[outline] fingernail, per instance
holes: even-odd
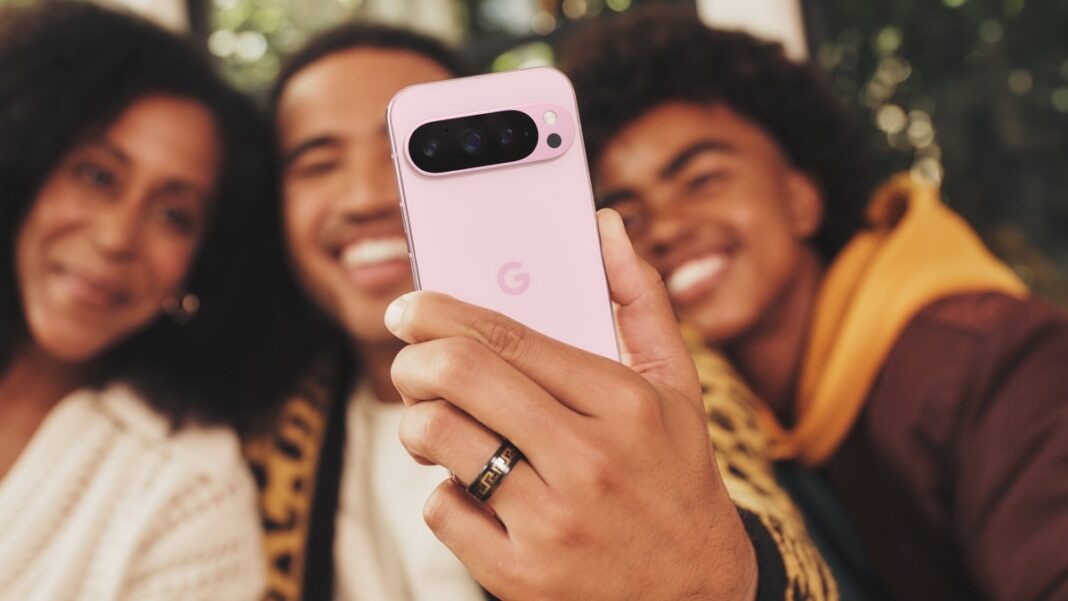
[[[400,327],[404,313],[405,308],[408,299],[406,294],[394,300],[387,308],[384,317],[385,326],[392,332],[396,334]]]
[[[619,240],[632,252],[634,252],[633,245],[630,239],[621,216],[614,210],[609,208],[599,209],[598,213],[604,216],[602,218],[606,224],[612,231],[607,233],[615,238]]]

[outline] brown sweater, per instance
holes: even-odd
[[[994,293],[955,296],[927,306],[903,331],[885,363],[861,414],[843,445],[823,467],[828,483],[844,504],[878,574],[898,599],[999,599],[1007,600],[1068,599],[1068,314],[1037,300],[1018,300]]]

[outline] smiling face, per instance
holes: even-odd
[[[704,106],[686,103],[668,103],[653,109],[628,125],[606,144],[594,170],[598,198],[621,213],[638,252],[660,271],[681,320],[697,327],[706,340],[714,344],[728,344],[760,327],[788,295],[799,274],[818,262],[808,241],[817,232],[822,216],[822,198],[810,178],[793,168],[772,137],[725,105]]]
[[[299,71],[288,83],[279,101],[276,117],[283,156],[283,183],[285,230],[290,256],[303,287],[325,313],[345,327],[350,337],[360,344],[392,343],[396,340],[383,326],[383,316],[388,303],[413,287],[386,122],[386,108],[394,93],[409,85],[451,77],[437,62],[410,51],[369,48],[360,48],[330,54]]]
[[[209,199],[217,178],[219,144],[212,115],[198,103],[180,98],[153,96],[134,102],[101,134],[84,139],[63,156],[45,181],[19,229],[15,249],[16,277],[29,335],[35,345],[56,358],[73,363],[88,361],[159,316],[164,299],[179,292],[187,276],[209,214]]]

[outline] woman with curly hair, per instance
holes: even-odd
[[[283,345],[275,319],[287,297],[270,178],[269,134],[250,104],[220,81],[194,46],[138,19],[80,3],[47,3],[40,7],[0,10],[0,533],[0,599],[252,599],[261,596],[265,577],[252,483],[231,426],[245,426],[264,390],[278,390],[284,371],[261,369]]]

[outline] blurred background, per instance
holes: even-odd
[[[881,175],[909,169],[915,177],[941,185],[946,201],[970,221],[993,249],[1042,295],[1068,306],[1068,0],[868,0],[861,2],[814,0],[673,0],[696,6],[705,21],[714,26],[744,30],[783,42],[792,57],[815,62],[825,68],[841,97],[867,128]],[[458,46],[476,67],[499,70],[554,63],[554,44],[585,20],[607,17],[656,0],[100,0],[102,4],[125,5],[177,30],[190,32],[208,49],[236,85],[260,96],[278,71],[280,60],[317,31],[347,19],[361,19],[409,27],[438,36]],[[24,4],[36,0],[0,0],[0,4]]]

